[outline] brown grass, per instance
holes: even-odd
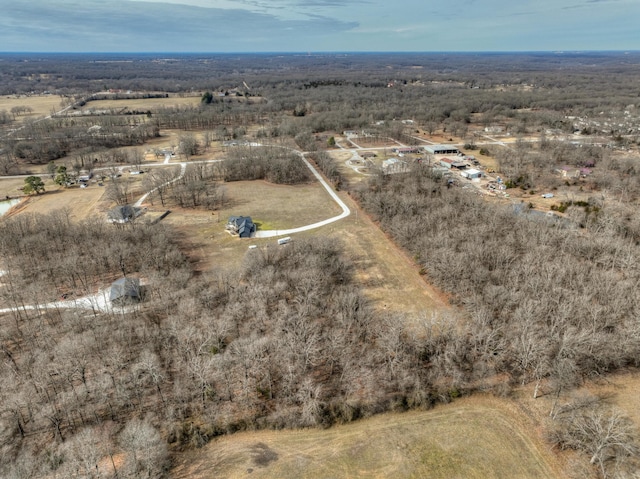
[[[241,239],[231,236],[224,230],[228,217],[232,215],[250,216],[264,230],[293,228],[313,223],[339,214],[340,210],[319,183],[293,186],[271,184],[265,181],[242,181],[223,184],[228,202],[220,211],[187,210],[168,208],[173,211],[164,221],[177,227],[184,233],[191,256],[198,261],[198,270],[223,267],[233,268],[240,264],[250,244],[263,245],[276,242],[276,239]],[[150,212],[163,210],[158,203],[148,208]]]
[[[178,479],[231,478],[250,477],[263,478],[306,478],[329,477],[406,478],[562,478],[555,456],[535,433],[535,424],[512,407],[510,401],[475,395],[429,411],[416,411],[402,414],[390,413],[326,430],[267,431],[240,433],[218,439],[202,449],[182,454],[171,476]]]
[[[48,214],[56,210],[67,208],[71,211],[71,218],[78,221],[88,218],[92,215],[99,214],[96,208],[104,193],[105,187],[100,187],[93,183],[87,188],[82,189],[77,186],[69,188],[63,188],[53,184],[50,180],[45,182],[46,188],[46,193],[38,195],[31,195],[25,198],[22,203],[13,208],[9,214],[12,215],[22,213]]]
[[[402,312],[411,317],[435,310],[450,310],[448,302],[444,294],[426,282],[419,273],[420,267],[380,229],[358,206],[349,196],[342,195],[343,199],[352,211],[351,215],[335,225],[333,235],[342,239],[347,251],[351,256],[355,264],[356,280],[364,288],[365,294],[377,304],[379,308]]]
[[[25,119],[42,117],[49,115],[54,111],[58,111],[62,109],[60,96],[54,95],[22,96],[18,97],[12,96],[0,96],[0,110],[7,110],[9,113],[13,107],[20,106],[26,106],[33,109],[32,113],[25,115],[18,116],[12,126],[22,123]]]
[[[194,97],[185,97],[171,96],[168,98],[128,99],[114,100],[102,100],[90,101],[81,109],[82,111],[97,110],[121,110],[125,108],[129,110],[150,111],[156,111],[162,108],[178,106],[192,106],[199,105],[201,100],[200,96]]]

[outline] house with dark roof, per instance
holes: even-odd
[[[143,209],[141,208],[129,205],[120,205],[108,211],[107,216],[109,222],[114,223],[126,223],[138,217],[143,213]]]
[[[241,238],[250,238],[256,230],[256,225],[252,221],[251,217],[239,216],[230,216],[228,222],[225,229],[233,235],[237,235]]]
[[[142,301],[142,291],[139,278],[120,278],[112,283],[110,291],[110,300],[112,304],[120,306],[137,302]]]

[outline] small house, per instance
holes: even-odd
[[[112,304],[120,306],[141,301],[143,296],[139,278],[120,278],[112,283],[110,291],[110,300]]]
[[[440,166],[445,167],[443,168],[451,169],[454,161],[448,158],[444,158],[440,160],[439,161]]]
[[[120,224],[129,222],[141,215],[143,213],[143,209],[141,208],[129,205],[120,205],[108,211],[107,216],[109,222],[114,223],[120,223]]]

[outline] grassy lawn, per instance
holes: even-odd
[[[241,181],[224,183],[225,195],[228,203],[219,211],[190,210],[168,207],[172,212],[164,221],[175,226],[182,231],[186,240],[185,246],[189,249],[190,256],[197,261],[197,269],[224,268],[232,268],[240,264],[249,245],[254,244],[261,246],[271,243],[275,243],[277,239],[239,239],[228,234],[224,229],[229,216],[249,216],[264,230],[293,228],[317,222],[340,214],[341,210],[320,184],[316,182],[305,185],[292,186],[271,184],[265,181]],[[149,210],[160,210],[161,206],[157,204]]]
[[[459,400],[451,404],[440,406],[430,411],[417,411],[401,414],[390,413],[325,430],[265,431],[240,433],[218,439],[201,449],[183,454],[171,475],[177,479],[232,478],[248,477],[249,472],[255,478],[433,478],[483,478],[561,478],[555,456],[542,442],[529,422],[511,408],[507,400],[479,396]]]

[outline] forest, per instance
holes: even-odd
[[[505,398],[524,388],[532,397],[552,397],[544,434],[551,448],[581,452],[591,477],[632,477],[640,465],[640,440],[631,419],[599,397],[573,394],[576,389],[620,371],[637,371],[640,354],[640,283],[639,131],[640,57],[637,53],[532,54],[190,55],[162,58],[151,55],[0,55],[0,94],[20,99],[38,95],[59,96],[62,113],[23,121],[28,109],[0,112],[0,174],[55,173],[60,165],[75,173],[106,167],[104,198],[121,206],[131,202],[130,184],[118,177],[119,167],[144,164],[136,149],[177,130],[176,150],[184,166],[149,169],[136,187],[153,193],[149,200],[164,207],[220,211],[227,203],[226,188],[233,182],[262,181],[276,185],[301,185],[313,180],[296,149],[303,151],[335,189],[350,197],[415,264],[423,280],[439,289],[451,305],[449,312],[427,311],[408,322],[403,311],[389,310],[371,300],[363,289],[358,265],[344,241],[320,234],[297,238],[285,246],[269,245],[244,251],[239,268],[217,263],[207,271],[196,267],[185,231],[162,223],[136,222],[114,226],[97,217],[76,222],[68,208],[47,215],[17,214],[0,220],[0,476],[10,478],[55,477],[167,477],[177,453],[203,446],[218,436],[254,429],[325,428],[385,412],[428,408],[483,391]],[[420,146],[431,135],[496,163],[507,191],[523,200],[501,201],[462,188],[421,157],[397,175],[373,168],[356,181],[338,157],[337,139],[351,128],[371,142]],[[120,309],[105,308],[104,286],[121,277],[141,279],[145,300]],[[169,98],[196,99],[193,103],[149,109],[90,111],[91,101]],[[533,201],[542,191],[569,192],[544,212]],[[486,143],[486,131],[494,127],[514,141]],[[94,302],[63,306],[59,299],[91,297]],[[221,159],[201,161],[215,144]],[[586,172],[576,177],[561,176],[562,167]]]

